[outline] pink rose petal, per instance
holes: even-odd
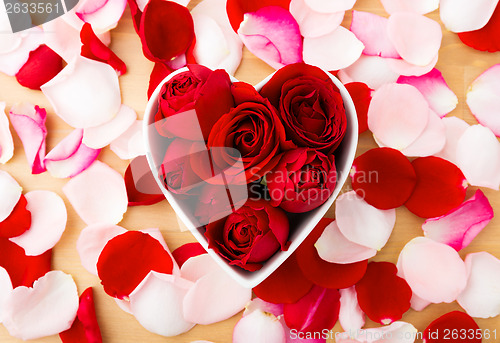
[[[50,271],[42,277],[35,281],[32,288],[21,286],[14,289],[5,304],[4,313],[4,319],[3,323],[11,335],[22,340],[34,339],[57,334],[70,328],[76,316],[79,305],[79,301],[77,289],[72,277],[60,271]]]
[[[0,163],[4,164],[10,160],[13,156],[14,150],[14,145],[12,135],[10,131],[9,125],[9,121],[5,112],[6,102],[0,102]]]
[[[16,105],[11,108],[9,114],[12,125],[22,142],[28,162],[31,168],[33,174],[38,174],[45,171],[43,160],[45,156],[45,141],[47,133],[47,130],[45,126],[46,114],[46,110],[28,103],[23,103],[25,104]]]
[[[448,245],[458,251],[468,246],[472,241],[486,226],[490,222],[494,215],[493,210],[487,198],[481,190],[477,190],[473,196],[458,207],[445,215],[440,217],[427,219],[422,226],[425,236],[434,240]]]
[[[275,69],[279,69],[285,65],[302,62],[302,41],[298,24],[288,11],[278,6],[266,6],[252,13],[246,13],[243,21],[238,29],[238,33],[245,46],[254,54]]]
[[[431,304],[431,302],[427,300],[421,298],[413,292],[410,301],[410,305],[412,309],[418,312],[421,311],[429,305]],[[398,270],[397,275],[398,276],[404,279],[405,279],[403,271],[402,262],[402,255],[400,254],[398,258],[397,263],[396,265]]]
[[[436,52],[436,54],[430,63],[426,65],[422,66],[416,65],[408,62],[403,59],[387,59],[387,62],[391,70],[395,73],[406,76],[420,76],[429,73],[436,65],[438,61],[439,56]]]
[[[494,256],[486,252],[468,254],[465,259],[465,263],[467,270],[467,286],[457,299],[458,303],[463,307],[470,316],[478,318],[486,318],[495,317],[500,314],[500,292],[498,292],[498,286],[500,283],[500,260]]]
[[[344,84],[352,82],[362,82],[368,85],[372,89],[377,89],[386,84],[391,83],[395,83],[400,75],[392,70],[389,65],[390,58],[388,59],[376,56],[370,56],[362,55],[355,63],[348,67],[339,71],[339,77]]]
[[[334,221],[326,227],[320,237],[315,244],[319,256],[324,260],[331,263],[345,264],[357,262],[369,259],[377,254],[377,250],[372,248],[357,244],[347,239],[338,228],[336,221]]]
[[[45,156],[44,162],[47,169],[52,176],[58,178],[64,178],[73,177],[85,170],[96,160],[101,150],[92,149],[82,143],[83,135],[84,133],[82,129],[75,129]]]
[[[246,316],[257,310],[260,310],[266,313],[272,314],[276,317],[282,316],[283,314],[283,304],[275,304],[267,302],[259,298],[254,298],[251,302],[247,304],[244,313],[243,311],[243,316]]]
[[[90,167],[83,172],[69,180],[62,190],[70,202],[77,213],[86,224],[104,223],[115,224],[121,221],[127,209],[128,200],[124,180],[120,174],[105,164],[99,161],[95,161]]]
[[[134,123],[137,118],[136,112],[131,108],[125,105],[121,105],[120,109],[116,116],[108,122],[99,126],[84,129],[82,143],[86,145],[87,147],[95,149],[100,149],[106,146],[125,132]]]
[[[110,149],[121,159],[127,160],[128,159],[132,159],[138,156],[144,155],[146,154],[146,150],[144,142],[142,124],[143,126],[143,120],[136,120],[124,133],[110,143]]]
[[[76,128],[85,128],[98,126],[108,122],[115,117],[120,108],[121,102],[120,90],[118,82],[118,77],[114,69],[107,64],[89,59],[80,56],[73,60],[56,76],[50,81],[41,87],[42,92],[46,95],[53,107],[57,115],[67,123]]]
[[[458,98],[449,87],[444,78],[439,70],[433,69],[432,71],[421,76],[401,76],[396,83],[405,84],[409,84],[417,88],[427,100],[431,109],[442,118],[447,114],[455,109],[458,103]]]
[[[365,46],[362,54],[374,56],[379,56],[387,58],[400,58],[399,54],[390,40],[387,31],[388,19],[369,12],[353,11],[352,23],[350,29]]]
[[[459,118],[451,116],[453,117],[445,117],[441,119],[446,129],[446,141],[445,145],[442,150],[435,155],[435,156],[443,158],[457,165],[457,145],[460,138],[469,126],[465,121]]]
[[[275,316],[258,309],[241,318],[235,326],[233,331],[232,342],[235,343],[253,343],[257,342],[262,343],[285,343],[286,341],[285,331],[282,324],[280,322]]]
[[[407,12],[400,12],[394,14],[389,17],[387,28],[388,35],[396,50],[403,59],[412,64],[419,66],[425,66],[432,62],[434,58],[437,54],[441,45],[442,33],[440,25],[435,21],[424,16],[418,14]]]
[[[196,256],[190,258],[182,265],[180,274],[183,278],[193,282],[195,282],[205,275],[218,271],[220,268],[212,257],[207,254],[204,254]]]
[[[440,17],[447,29],[453,32],[461,32],[472,31],[480,29],[486,25],[491,17],[499,1],[497,0],[477,0],[473,1],[463,0],[440,0]]]
[[[412,143],[407,147],[401,151],[405,156],[420,157],[431,156],[442,150],[446,143],[446,128],[444,124],[437,114],[431,110],[429,110],[429,119],[426,127],[420,136]]]
[[[13,43],[10,48],[3,48],[7,51],[0,54],[0,71],[10,76],[14,76],[28,60],[30,52],[38,48],[43,42],[42,30],[38,27],[34,27],[28,30],[13,34],[20,38],[20,45],[17,37],[13,39],[16,41],[11,43]],[[11,32],[10,24],[7,31]],[[4,32],[4,35],[11,34]],[[6,13],[3,10],[2,13]]]
[[[339,289],[340,295],[340,302],[339,321],[342,328],[346,331],[353,330],[355,331],[361,329],[365,324],[365,314],[361,309],[358,303],[356,291],[354,286],[344,289]]]
[[[332,13],[336,12],[345,11],[352,9],[356,1],[357,0],[337,0],[333,1],[329,0],[305,0],[305,3],[313,10],[322,13]]]
[[[467,103],[471,111],[478,121],[481,124],[491,129],[496,136],[500,137],[500,117],[498,114],[498,109],[500,105],[500,63],[487,70],[474,81],[469,88],[467,94]]]
[[[74,10],[75,14],[84,22],[90,23],[95,31],[96,32],[100,32],[108,31],[116,27],[125,9],[127,2],[126,0],[87,0],[80,2]]]
[[[8,173],[6,171],[0,170],[0,188],[2,191],[2,195],[0,198],[0,222],[4,221],[11,213],[21,197],[22,189],[15,179]]]
[[[415,342],[415,338],[417,337],[418,331],[412,324],[400,321],[396,321],[390,325],[377,328],[364,329],[359,332],[354,332],[354,338],[350,337],[348,332],[339,333],[336,337],[336,343],[407,343],[411,343]]]
[[[30,192],[25,195],[27,202],[27,208],[31,213],[31,228],[21,235],[10,239],[13,242],[22,247],[28,256],[36,256],[42,254],[55,246],[60,239],[66,227],[67,217],[67,213],[65,205],[62,199],[55,192],[39,190]]]
[[[346,11],[342,11],[330,13],[321,13],[314,10],[306,4],[306,0],[291,0],[290,5],[290,12],[297,22],[299,26],[301,35],[304,37],[308,37],[312,38],[322,36],[335,30],[342,22]]]
[[[42,25],[44,31],[43,38],[44,43],[59,55],[68,63],[80,55],[81,46],[80,35],[80,29],[72,26],[63,19],[66,16],[61,16]]]
[[[337,29],[323,36],[314,38],[304,38],[304,47],[303,54],[304,62],[328,70],[337,70],[346,68],[354,63],[361,56],[364,46],[362,42],[356,38],[355,34],[340,25]],[[340,45],[343,49],[339,49]]]
[[[373,93],[371,103],[368,112],[368,126],[376,138],[384,145],[400,150],[405,149],[417,139],[422,134],[428,123],[429,117],[429,107],[425,99],[415,87],[408,85],[392,84],[388,84],[383,86]]]
[[[457,164],[471,185],[486,187],[496,190],[500,188],[500,144],[491,130],[481,125],[475,125],[467,128],[457,143]]]
[[[416,295],[433,303],[439,303],[444,302],[449,303],[454,301],[466,286],[466,270],[465,265],[456,251],[448,245],[436,242],[428,238],[418,237],[413,239],[405,246],[401,252],[401,266],[404,277]]]
[[[184,319],[183,310],[183,300],[189,290],[192,286],[192,283],[179,277],[168,274],[163,274],[151,271],[141,283],[130,295],[130,305],[132,313],[142,326],[149,331],[159,335],[170,337],[181,334],[190,330],[195,325]]]
[[[13,286],[9,275],[7,271],[2,267],[0,267],[0,324],[3,320],[4,316],[4,311],[5,305],[9,298],[13,289]]]
[[[411,0],[381,0],[382,5],[383,5],[385,10],[390,14],[398,12],[413,12],[419,14],[426,14],[438,9],[439,5],[439,0],[417,0],[419,1]]]

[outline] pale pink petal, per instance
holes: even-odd
[[[405,156],[420,157],[431,156],[442,150],[446,142],[446,127],[438,115],[433,111],[429,109],[429,119],[426,127],[420,136],[412,143],[407,147],[401,151]]]
[[[31,228],[21,235],[10,239],[13,242],[22,247],[28,256],[37,256],[54,247],[60,239],[66,227],[67,217],[67,212],[64,202],[59,195],[50,191],[39,190],[29,192],[25,195],[27,202],[27,208],[31,213]]]
[[[331,13],[343,11],[347,11],[353,8],[354,4],[355,4],[356,0],[337,0],[333,1],[329,0],[305,0],[306,4],[313,10],[317,12],[324,13]]]
[[[467,94],[467,103],[471,111],[478,121],[481,124],[491,129],[495,135],[500,137],[500,117],[497,110],[500,108],[500,63],[487,70],[476,79],[469,88]]]
[[[352,21],[350,29],[365,46],[363,53],[364,55],[378,56],[390,58],[400,58],[399,54],[390,40],[387,31],[388,19],[369,12],[353,11],[352,17]]]
[[[91,24],[96,33],[101,33],[105,31],[108,31],[116,27],[125,9],[127,2],[126,0],[86,0],[79,3],[73,11],[83,22],[86,22]]]
[[[127,209],[128,201],[125,185],[123,178],[120,174],[105,164],[96,160],[90,167],[78,175],[69,180],[62,190],[70,202],[77,213],[85,223],[89,224],[102,223],[115,224],[121,221]]]
[[[422,311],[424,309],[429,305],[431,304],[431,302],[427,300],[421,298],[413,292],[410,301],[410,305],[412,309],[418,312]],[[403,271],[402,262],[402,255],[401,253],[398,257],[397,264],[397,270],[398,268],[397,276],[398,276],[404,279],[405,277]]]
[[[456,251],[448,245],[436,242],[430,238],[418,237],[413,239],[405,246],[401,252],[401,266],[405,279],[417,296],[433,303],[439,303],[444,302],[448,303],[453,302],[466,286],[466,269],[464,263]]]
[[[67,62],[74,60],[80,53],[82,44],[80,38],[80,28],[76,28],[67,23],[63,18],[69,14],[62,16],[43,24],[44,36],[44,43],[55,52],[59,55]]]
[[[41,86],[42,92],[46,95],[53,107],[57,115],[67,123],[76,128],[85,128],[99,126],[113,119],[119,110],[121,105],[121,98],[118,77],[114,69],[108,64],[92,60],[79,56],[68,64],[60,73],[47,83]]]
[[[467,286],[457,299],[458,303],[463,307],[470,316],[480,318],[486,318],[495,317],[500,314],[500,290],[497,288],[500,283],[500,260],[494,256],[486,252],[470,253],[465,257],[465,263],[467,270]]]
[[[395,209],[385,210],[380,210],[370,205],[353,190],[343,195],[337,199],[335,212],[336,218],[336,222],[341,233],[350,241],[373,249],[379,250],[385,245],[391,234],[395,224],[396,216]],[[368,226],[371,229],[367,230]]]
[[[6,102],[0,102],[0,163],[4,164],[10,160],[13,156],[14,150],[14,145],[12,135],[10,131],[9,125],[9,121],[5,112]]]
[[[400,150],[405,149],[419,137],[427,126],[429,118],[429,107],[425,99],[419,91],[414,87],[409,85],[393,84],[388,84],[383,86],[373,93],[371,103],[368,112],[368,127],[382,144]]]
[[[126,299],[122,299],[114,298],[113,299],[120,309],[125,312],[131,315],[133,315],[130,304],[130,301]]]
[[[446,142],[444,148],[439,152],[435,156],[443,158],[457,165],[457,145],[460,138],[469,126],[465,121],[459,118],[453,116],[451,117],[445,117],[441,119],[446,129]]]
[[[297,22],[299,26],[301,35],[304,37],[310,37],[312,38],[321,36],[329,33],[336,29],[342,22],[346,11],[342,11],[330,13],[322,13],[315,11],[308,6],[304,0],[291,0],[289,8],[290,12]]]
[[[417,88],[427,100],[431,109],[441,117],[443,117],[450,112],[455,109],[458,103],[458,98],[449,87],[444,78],[439,70],[434,69],[430,72],[421,76],[401,76],[397,82],[401,84],[409,84]]]
[[[418,335],[418,331],[412,324],[400,321],[396,321],[391,324],[390,325],[376,328],[364,329],[359,331],[339,333],[336,337],[336,343],[358,343],[356,342],[365,343],[413,343]],[[351,333],[352,337],[349,337]]]
[[[143,120],[136,120],[124,133],[110,143],[110,149],[121,159],[127,160],[128,159],[132,159],[138,156],[146,154],[146,150],[143,137]]]
[[[344,289],[339,290],[341,296],[340,301],[339,322],[344,331],[354,330],[355,331],[361,329],[365,324],[365,315],[359,306],[356,293],[355,286]]]
[[[317,38],[304,38],[304,47],[303,56],[305,62],[322,68],[326,70],[337,70],[346,68],[356,62],[361,55],[364,48],[363,44],[350,30],[340,26],[330,33]]]
[[[5,304],[3,325],[8,329],[10,335],[23,340],[34,339],[57,334],[70,328],[76,316],[79,305],[79,299],[76,284],[71,276],[60,271],[50,271],[42,277],[35,281],[32,288],[20,286],[13,290]]]
[[[127,232],[127,230],[120,226],[109,224],[94,224],[88,226],[82,230],[77,241],[76,247],[83,267],[89,272],[97,276],[98,274],[96,265],[100,254],[102,250],[109,240],[123,233]]]
[[[0,53],[0,71],[10,76],[14,76],[28,60],[29,56],[29,53],[37,48],[42,44],[43,38],[42,30],[38,27],[35,27],[28,30],[14,34],[22,38],[19,45],[15,42],[16,47],[8,52]],[[12,34],[3,32],[2,35],[10,35]],[[9,31],[11,31],[9,27]]]
[[[407,12],[398,12],[390,16],[388,20],[387,30],[390,41],[393,43],[396,50],[403,59],[412,64],[419,66],[425,66],[432,62],[438,52],[441,45],[442,33],[440,25],[435,21],[424,16],[418,14]]]
[[[4,221],[11,213],[18,202],[21,196],[22,188],[12,176],[6,171],[0,170],[0,187],[2,194],[0,198],[0,222]]]
[[[185,280],[179,277],[168,274],[162,274],[151,271],[130,295],[130,305],[132,313],[142,326],[149,331],[159,335],[170,337],[181,334],[190,330],[195,325],[184,319],[183,310],[183,301],[188,291],[193,285],[190,281]]]
[[[478,190],[473,196],[458,207],[445,215],[440,217],[427,219],[422,226],[425,236],[442,243],[447,244],[458,251],[469,245],[472,241],[486,226],[490,222],[494,215],[493,210],[488,200],[482,191]]]
[[[223,270],[219,268],[219,270],[208,273],[197,280],[192,288],[188,291],[184,300],[184,315],[187,320],[194,323],[207,325],[227,319],[240,312],[251,299],[253,291],[249,288],[245,288],[238,283]]]
[[[165,250],[170,256],[173,262],[173,269],[171,273],[172,275],[177,276],[181,276],[180,269],[176,261],[167,245],[165,240],[159,228],[147,228],[149,229],[139,230],[140,231],[148,234],[159,242]]]
[[[440,0],[440,17],[447,29],[453,32],[462,32],[478,30],[486,25],[490,19],[499,1],[497,0],[476,0],[472,1],[468,0]]]
[[[395,73],[406,76],[420,76],[428,73],[436,66],[439,56],[437,53],[432,60],[428,65],[422,66],[415,65],[408,62],[403,59],[387,59],[387,62],[391,70]]]
[[[343,83],[356,82],[362,82],[368,85],[370,88],[375,90],[388,83],[395,83],[400,75],[392,70],[388,64],[389,59],[376,56],[370,56],[362,55],[354,64],[344,69],[340,70],[338,75]]]
[[[13,289],[12,283],[9,275],[7,271],[2,267],[0,267],[0,323],[2,323],[4,316],[4,310],[6,302],[10,296]]]
[[[100,149],[108,145],[126,131],[134,123],[137,118],[136,112],[131,108],[125,105],[121,105],[120,109],[116,116],[108,122],[99,126],[84,129],[82,142],[89,148]]]
[[[193,282],[195,282],[204,276],[208,274],[213,272],[217,272],[220,268],[212,257],[207,254],[202,254],[189,258],[181,267],[181,275],[183,278]]]
[[[470,184],[474,186],[480,186],[498,190],[500,186],[500,144],[491,130],[481,125],[475,125],[467,128],[457,143],[457,164],[464,174]]]
[[[275,317],[279,317],[283,315],[283,304],[273,304],[265,301],[259,298],[254,298],[251,302],[247,304],[244,313],[243,311],[243,316],[244,316],[248,315],[257,310],[260,310],[266,313],[268,313],[274,315]]]
[[[47,169],[52,176],[58,178],[64,178],[73,177],[85,170],[95,161],[101,150],[92,149],[82,143],[83,135],[83,129],[75,129],[52,149],[45,157],[44,162]]]
[[[274,315],[264,312],[260,310],[256,310],[246,316],[242,317],[234,327],[232,341],[234,343],[253,343],[257,342],[262,343],[286,343],[285,331],[282,324],[280,322]]]
[[[328,262],[341,264],[352,263],[365,260],[374,256],[378,250],[357,244],[347,239],[338,228],[336,221],[334,221],[326,227],[320,237],[315,244],[315,246],[320,257]]]
[[[249,50],[254,54],[272,67],[278,69],[285,65],[302,62],[302,40],[297,22],[287,10],[277,6],[264,7],[253,13],[249,13],[245,14],[244,20],[238,29],[238,33],[242,41]]]
[[[381,0],[382,5],[383,5],[385,10],[390,14],[398,12],[413,12],[419,14],[426,14],[438,9],[439,5],[439,0],[417,0],[419,1],[411,0]]]

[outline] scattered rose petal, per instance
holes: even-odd
[[[217,264],[214,259],[205,252],[199,255],[193,256],[183,263],[181,270],[181,275],[183,278],[193,282],[195,282],[204,276],[210,273],[219,271],[221,269]]]
[[[66,22],[64,18],[66,16],[62,16],[47,22],[42,25],[43,29],[43,42],[67,62],[71,61],[80,55],[81,47],[81,43],[79,38],[80,30],[75,28]]]
[[[34,339],[57,334],[70,328],[77,314],[79,301],[77,289],[74,281],[71,276],[60,271],[51,271],[33,283],[33,288],[22,286],[14,289],[5,304],[4,313],[4,319],[3,323],[11,335],[22,340]]]
[[[367,116],[369,107],[372,97],[371,95],[373,90],[369,88],[366,84],[359,82],[353,82],[345,84],[345,86],[351,97],[354,103],[358,120],[358,133],[360,134],[368,130]]]
[[[436,52],[436,54],[430,63],[426,65],[422,66],[417,65],[410,63],[403,59],[387,59],[388,64],[393,73],[397,73],[398,75],[411,76],[420,76],[428,73],[432,71],[432,70],[436,65],[440,56]]]
[[[31,225],[30,229],[21,235],[10,239],[25,250],[26,255],[31,256],[41,255],[48,250],[53,248],[60,239],[66,227],[67,217],[67,212],[63,200],[57,194],[50,191],[38,190],[40,191],[32,191],[26,194],[26,199],[28,203],[26,208],[31,212]]]
[[[25,64],[20,69],[16,74],[17,81],[23,86],[35,90],[39,90],[42,85],[46,83],[58,74],[63,68],[63,61],[61,57],[46,45],[42,44],[36,49],[30,52],[29,57]]]
[[[3,314],[6,302],[10,296],[11,293],[13,289],[12,283],[9,275],[7,271],[2,267],[0,267],[0,324],[3,320],[4,316],[4,314]]]
[[[335,1],[325,0],[305,0],[306,4],[315,11],[322,13],[332,13],[336,12],[345,11],[352,9],[356,1],[357,0],[339,0]]]
[[[74,12],[81,21],[91,24],[94,29],[98,32],[108,31],[116,27],[125,9],[127,2],[126,0],[84,0],[86,1],[79,2],[72,12]]]
[[[494,52],[500,51],[500,36],[497,34],[499,30],[500,26],[500,7],[498,4],[493,14],[488,22],[485,26],[478,30],[467,32],[462,32],[458,34],[461,41],[465,44],[477,50],[483,51]]]
[[[244,13],[250,13],[255,12],[261,8],[269,6],[279,6],[286,10],[290,9],[289,8],[290,0],[260,0],[256,1],[238,0],[228,0],[226,4],[226,9],[229,20],[234,31],[237,32],[241,22],[244,20]]]
[[[418,1],[408,0],[381,0],[382,5],[383,5],[385,10],[390,14],[397,12],[413,12],[419,14],[426,14],[438,9],[439,5],[439,0],[422,0]]]
[[[69,63],[60,73],[47,83],[41,86],[41,90],[49,100],[57,115],[67,123],[76,128],[84,128],[98,126],[107,122],[114,118],[120,108],[121,102],[120,90],[118,82],[118,77],[113,68],[106,64],[82,57],[77,57]]]
[[[258,309],[243,317],[242,317],[234,327],[232,339],[233,343],[252,343],[256,342],[269,343],[285,343],[286,341],[285,331],[282,324],[280,322],[274,315]]]
[[[458,296],[457,301],[466,311],[469,316],[480,318],[486,318],[495,317],[500,314],[500,294],[498,291],[498,285],[500,282],[500,260],[494,256],[486,252],[468,254],[465,259],[465,265],[467,269],[467,285],[463,292]]]
[[[468,335],[464,338],[459,335],[452,339],[454,343],[482,343],[482,331],[474,320],[468,314],[458,311],[453,311],[442,316],[431,322],[424,332],[423,335],[424,342],[429,343],[444,343],[450,341],[446,333],[461,332],[473,333],[480,332],[480,335]]]
[[[190,330],[195,325],[184,319],[183,310],[183,301],[188,291],[192,287],[192,283],[177,276],[158,273],[152,270],[138,286],[136,290],[130,295],[130,304],[132,313],[143,327],[149,331],[167,337],[179,335]]]
[[[24,195],[21,194],[20,198],[18,202],[15,206],[13,210],[7,218],[0,223],[0,237],[7,238],[15,237],[23,234],[26,230],[30,229],[32,220],[31,217],[31,212],[27,208],[27,201]]]
[[[463,134],[469,126],[465,121],[459,118],[451,116],[452,117],[445,117],[441,119],[446,129],[445,136],[446,134],[446,141],[445,145],[442,150],[434,156],[440,157],[449,161],[457,165],[457,145],[459,140]]]
[[[342,22],[346,11],[342,11],[327,13],[321,13],[314,10],[306,4],[306,0],[290,0],[290,12],[297,22],[299,26],[301,35],[304,37],[319,37],[329,33],[336,29]]]
[[[337,70],[349,67],[361,56],[364,46],[362,42],[356,38],[355,34],[340,25],[337,29],[323,36],[314,38],[304,38],[303,57],[306,63],[320,67],[326,70]],[[337,48],[342,45],[342,49]]]
[[[413,343],[418,335],[418,331],[412,324],[400,321],[398,321],[389,325],[377,328],[363,329],[357,335],[354,331],[354,338],[349,337],[349,332],[338,333],[340,334],[335,337],[337,343],[409,343]]]
[[[362,328],[365,324],[365,316],[364,312],[360,308],[358,303],[356,290],[354,286],[344,289],[339,289],[340,295],[340,301],[339,322],[344,331],[354,330],[358,330]]]
[[[442,150],[446,143],[446,128],[439,116],[433,111],[429,109],[429,119],[426,127],[420,136],[412,143],[409,146],[402,150],[402,153],[407,156],[418,157],[425,157],[433,155]]]
[[[440,0],[440,17],[447,29],[453,32],[459,32],[472,31],[480,29],[486,25],[492,16],[499,1],[497,0],[477,0],[472,2],[465,0]]]
[[[0,170],[0,188],[2,191],[2,195],[0,198],[0,221],[4,221],[12,212],[19,200],[21,196],[22,192],[22,188],[12,176],[8,173],[6,171]]]
[[[269,313],[277,317],[282,316],[283,314],[283,304],[273,304],[265,301],[259,298],[254,298],[252,301],[247,304],[242,316],[246,316],[257,310],[260,310],[266,313]]]
[[[10,76],[15,76],[23,66],[29,59],[30,52],[38,48],[43,42],[42,28],[36,27],[31,28],[31,29],[14,34],[19,38],[13,38],[16,40],[20,38],[19,44],[11,45],[10,51],[0,54],[0,71]],[[4,30],[11,32],[10,24],[6,24],[9,26]],[[2,10],[2,14],[6,16],[6,11]]]
[[[457,156],[457,164],[463,172],[469,183],[474,186],[480,186],[498,190],[500,185],[500,144],[490,129],[480,125],[475,125],[467,128],[457,143],[456,158]]]
[[[205,249],[201,245],[201,244],[197,242],[187,243],[174,250],[172,254],[179,267],[183,268],[182,267],[185,262],[192,257],[198,256],[206,253]]]
[[[120,174],[105,164],[99,161],[95,161],[88,169],[71,179],[63,188],[64,193],[78,214],[88,225],[96,223],[105,223],[114,224],[120,222],[127,209],[127,195],[124,180]]]
[[[348,67],[339,71],[339,77],[344,84],[352,82],[362,82],[372,89],[377,89],[388,83],[395,83],[400,75],[391,69],[388,62],[391,60],[377,56],[372,56],[362,55],[355,63]]]
[[[110,143],[110,149],[120,158],[125,160],[134,158],[146,154],[146,150],[144,142],[143,134],[143,130],[142,128],[143,124],[142,120],[136,120],[126,131],[117,138]]]
[[[449,87],[440,71],[434,68],[432,71],[421,76],[401,76],[396,83],[405,84],[409,84],[417,88],[427,100],[431,109],[437,114],[442,117],[455,109],[458,103],[458,98]]]
[[[140,232],[148,234],[159,242],[164,249],[168,254],[173,263],[173,266],[171,274],[175,275],[176,276],[180,276],[180,269],[173,257],[173,256],[168,247],[166,243],[162,233],[159,228],[147,228],[149,229],[139,230]]]
[[[458,251],[468,246],[472,241],[486,226],[490,222],[494,215],[493,210],[487,198],[481,190],[477,190],[475,195],[442,217],[427,219],[422,226],[425,236],[442,243],[449,245]]]
[[[131,161],[124,175],[124,177],[127,193],[129,206],[150,205],[157,203],[165,199],[165,197],[158,186],[147,161],[146,156],[138,156]]]
[[[10,130],[9,125],[9,121],[5,113],[6,102],[0,102],[0,163],[4,164],[9,161],[12,157],[14,152],[14,148],[13,139]]]
[[[413,292],[418,296],[433,303],[450,302],[454,301],[466,286],[467,278],[465,264],[455,250],[448,245],[436,242],[428,238],[420,237],[416,237],[406,244],[400,254],[402,271],[405,279],[411,287]]]
[[[408,200],[405,205],[410,211],[420,217],[425,218],[437,217],[445,214],[458,206],[463,202],[467,188],[467,184],[464,175],[457,166],[441,158],[430,156],[432,157],[423,157],[415,159],[412,163],[416,173],[417,181],[414,191]]]

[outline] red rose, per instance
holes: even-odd
[[[269,173],[266,176],[267,185],[272,206],[279,206],[286,211],[294,213],[300,213],[309,211],[314,209],[326,202],[334,190],[337,176],[334,157],[333,155],[327,156],[320,152],[311,149],[299,148],[285,153],[276,167]]]
[[[262,268],[262,262],[266,261],[276,252],[280,249],[286,251],[289,231],[289,225],[288,220],[283,210],[273,207],[267,202],[263,200],[255,201],[248,200],[246,204],[226,218],[207,225],[205,235],[211,248],[225,259],[229,261],[230,265],[235,265],[249,271],[254,271]]]
[[[279,110],[279,114],[286,130],[287,138],[291,140],[299,147],[308,147],[322,152],[328,155],[336,149],[342,140],[345,134],[347,122],[343,101],[339,90],[327,74],[317,67],[300,63],[286,66],[276,72],[270,80],[261,90],[261,94],[270,100]]]

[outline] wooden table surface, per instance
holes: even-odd
[[[97,312],[104,342],[113,343],[154,342],[190,342],[196,340],[207,340],[220,343],[231,342],[232,330],[241,314],[223,322],[208,326],[198,325],[187,333],[176,337],[166,338],[148,332],[130,315],[120,310],[113,300],[104,293],[97,277],[90,274],[82,267],[75,246],[80,232],[85,226],[63,194],[61,188],[68,180],[52,178],[49,174],[31,175],[20,140],[11,128],[14,136],[15,150],[14,158],[0,169],[8,171],[14,176],[26,192],[34,190],[50,190],[59,194],[65,201],[68,211],[68,221],[66,230],[61,240],[54,249],[53,268],[72,274],[81,292],[90,285],[94,287]],[[500,62],[500,53],[491,54],[476,51],[463,45],[455,34],[449,32],[443,27],[444,37],[437,66],[459,99],[459,106],[450,114],[463,119],[472,124],[476,123],[465,102],[465,94],[469,85],[478,75],[489,67]],[[133,28],[128,7],[117,28],[112,31],[112,49],[127,63],[128,71],[120,80],[123,103],[134,108],[141,118],[147,102],[146,93],[152,64],[142,54],[140,41]],[[155,205],[129,208],[120,225],[128,229],[160,228],[169,246],[172,250],[183,244],[195,240],[189,232],[181,232],[175,214],[167,201]],[[34,91],[21,87],[14,78],[1,74],[0,79],[0,100],[7,102],[8,109],[17,102],[30,102],[46,108],[48,113],[47,122],[48,133],[47,142],[47,152],[64,137],[71,132],[71,128],[55,115],[48,101],[40,91]],[[389,261],[396,263],[399,252],[409,240],[422,234],[421,226],[423,220],[413,215],[403,207],[397,210],[396,226],[390,240],[374,259],[378,261]],[[500,258],[500,214],[487,227],[467,248],[459,253],[463,257],[470,252],[487,251]],[[245,50],[243,61],[235,76],[240,80],[256,84],[274,70]],[[401,319],[413,324],[421,331],[434,319],[447,312],[461,309],[456,303],[431,305],[422,312],[408,311]],[[101,152],[99,158],[123,174],[128,165],[107,148]],[[387,16],[378,0],[359,0],[354,8]],[[366,132],[360,136],[358,155],[376,146],[370,133]],[[490,319],[476,319],[482,329],[500,329],[500,317]],[[500,192],[483,189],[495,210],[500,209]],[[0,325],[0,343],[20,342],[8,334],[4,327]],[[58,335],[38,340],[37,342],[60,342]],[[346,15],[344,26],[349,27],[351,15],[349,11]],[[437,11],[427,16],[439,21],[439,15]],[[338,323],[332,332],[342,331]],[[469,188],[468,196],[472,195],[476,188]],[[333,217],[333,207],[327,215]],[[190,8],[199,1],[193,0]],[[491,338],[484,343],[496,341]],[[368,321],[367,326],[376,326]]]

